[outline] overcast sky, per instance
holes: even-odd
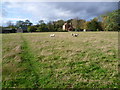
[[[24,20],[28,19],[35,24],[40,20],[44,20],[46,22],[50,21],[57,20],[61,19],[66,20],[78,17],[78,18],[82,19],[89,20],[102,14],[106,14],[104,13],[109,12],[118,9],[118,3],[116,2],[4,2],[2,3],[3,19],[3,23],[10,20],[10,21],[15,22],[19,20]]]

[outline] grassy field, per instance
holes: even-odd
[[[118,84],[119,81],[118,76],[118,33],[116,32],[78,32],[80,36],[76,37],[72,37],[70,32],[55,32],[56,37],[52,37],[48,36],[53,32],[48,32],[50,33],[25,33],[7,34],[3,34],[3,38],[2,49],[3,47],[2,55],[3,53],[2,68],[3,72],[2,73],[2,82],[3,80],[2,86],[3,88],[7,87],[24,88],[115,88],[119,87]]]

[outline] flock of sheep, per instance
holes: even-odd
[[[77,37],[79,34],[72,33],[71,35],[74,37]],[[50,34],[50,37],[55,37],[55,34]]]

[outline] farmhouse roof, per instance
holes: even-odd
[[[2,30],[12,30],[12,28],[2,28]]]

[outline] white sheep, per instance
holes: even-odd
[[[74,37],[76,37],[80,34],[74,34],[72,33],[73,38]]]
[[[86,32],[86,29],[82,30],[85,32]]]
[[[55,34],[50,34],[50,37],[55,37]]]

